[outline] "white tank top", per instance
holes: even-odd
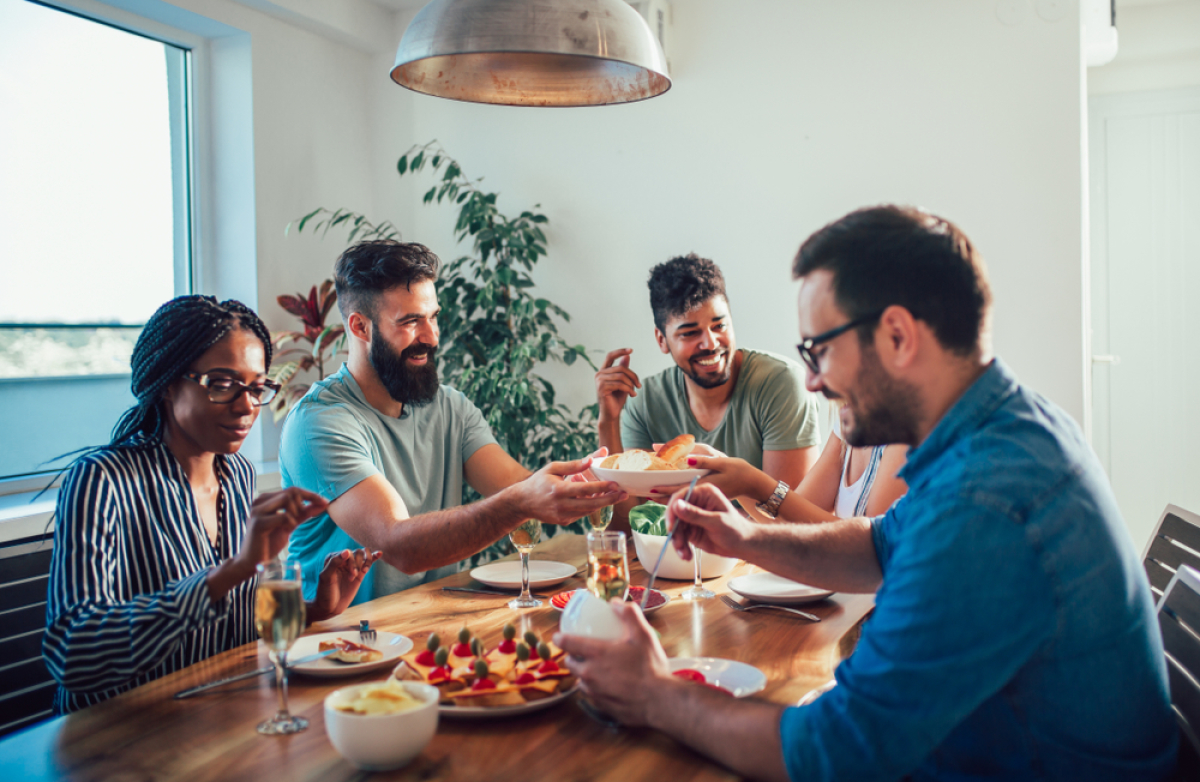
[[[846,485],[852,449],[844,446],[843,468],[839,480],[838,491],[834,509],[834,514],[840,518],[856,517],[865,515],[871,486],[876,476],[885,446],[872,446],[867,467],[857,481],[850,485]],[[835,414],[833,418],[833,431],[841,440],[840,416]]]

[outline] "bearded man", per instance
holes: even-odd
[[[455,573],[463,560],[503,537],[529,517],[553,524],[565,524],[624,498],[615,484],[583,480],[587,460],[552,463],[532,474],[501,449],[479,409],[459,391],[439,383],[435,359],[439,337],[435,283],[440,263],[436,255],[420,244],[383,240],[358,243],[345,251],[335,264],[335,286],[349,345],[349,358],[339,371],[314,385],[288,415],[281,438],[280,457],[283,485],[305,487],[329,500],[328,511],[293,532],[289,552],[303,564],[305,590],[313,584],[327,553],[344,549],[347,541],[383,552],[383,559],[362,582],[355,604]],[[479,502],[461,505],[464,482],[484,496]]]

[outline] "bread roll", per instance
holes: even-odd
[[[657,452],[657,456],[669,465],[668,469],[686,469],[685,459],[695,446],[695,437],[689,433],[677,437],[662,446]]]

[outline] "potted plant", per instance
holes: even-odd
[[[344,328],[341,324],[326,326],[326,320],[337,299],[333,281],[327,279],[318,286],[314,285],[306,297],[303,293],[279,295],[277,301],[283,309],[300,319],[303,330],[274,332],[271,336],[276,358],[267,377],[281,384],[281,391],[270,404],[276,422],[284,418],[290,409],[311,388],[311,383],[297,382],[296,375],[315,368],[319,379],[326,377],[337,356],[344,352],[345,342]]]

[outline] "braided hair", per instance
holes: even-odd
[[[271,339],[267,328],[253,310],[236,300],[217,301],[213,296],[189,295],[175,298],[160,307],[149,320],[140,335],[133,351],[131,390],[138,403],[124,413],[113,430],[110,447],[135,447],[138,442],[147,444],[160,442],[163,435],[164,420],[161,402],[165,390],[183,375],[189,366],[231,331],[240,328],[252,332],[264,345],[266,369],[270,366],[272,351]]]

